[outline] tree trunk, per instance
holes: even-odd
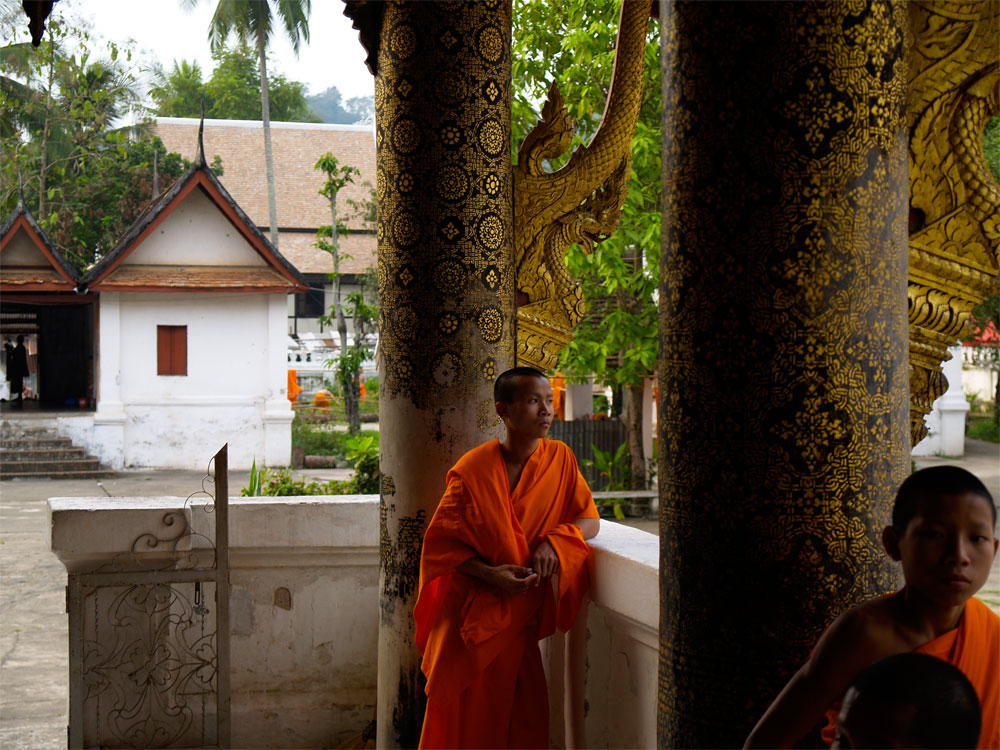
[[[333,287],[335,325],[338,332],[340,358],[348,357],[347,327],[343,310],[341,277],[339,269],[339,235],[337,231],[337,221],[336,190],[331,190],[331,252],[334,267],[333,276]],[[359,403],[360,397],[360,374],[357,368],[348,371],[341,371],[338,366],[338,381],[343,395],[349,434],[355,435],[360,429]],[[355,331],[356,337],[354,346],[359,347],[360,343],[357,339],[357,331]]]
[[[643,434],[642,429],[643,421],[643,387],[640,381],[640,385],[629,385],[624,388],[625,402],[625,421],[630,458],[630,472],[628,488],[634,490],[646,490],[646,460],[643,448]]]
[[[257,47],[259,62],[261,89],[262,121],[265,149],[266,172],[268,193],[270,240],[274,247],[278,248],[278,230],[275,189],[275,181],[270,128],[269,100],[266,64],[266,42],[262,25],[257,32]]]
[[[49,32],[49,60],[48,79],[46,89],[46,99],[43,135],[40,150],[39,181],[39,198],[37,220],[43,223],[47,209],[47,148],[51,117],[52,89],[54,74],[54,38],[50,25]]]

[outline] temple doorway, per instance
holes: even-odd
[[[29,410],[93,409],[94,403],[95,329],[95,307],[91,298],[69,297],[13,300],[14,295],[6,296],[0,307],[0,339],[16,347],[18,337],[23,335],[28,361],[28,374],[24,379],[23,408]],[[3,396],[9,406],[15,395],[10,390],[10,383],[7,379],[7,356],[1,362],[4,369]]]

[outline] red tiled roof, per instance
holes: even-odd
[[[7,291],[23,291],[29,289],[33,291],[48,291],[73,289],[72,285],[67,283],[53,268],[37,267],[19,267],[3,266],[0,275],[0,290]]]
[[[172,291],[197,290],[263,292],[277,291],[284,292],[293,290],[293,285],[273,268],[265,267],[199,266],[182,266],[120,265],[99,284],[101,291],[130,291],[149,290]]]
[[[342,264],[342,273],[359,273],[375,265],[377,238],[365,224],[356,218],[348,202],[367,200],[375,183],[376,167],[374,135],[372,126],[353,126],[272,122],[271,134],[275,172],[280,252],[302,273],[327,273],[333,270],[330,256],[312,245],[316,241],[315,230],[331,221],[329,201],[318,193],[324,178],[314,166],[321,155],[330,150],[342,165],[356,166],[362,174],[341,190],[338,196],[338,214],[355,233],[342,240],[344,251],[354,257]],[[218,154],[225,172],[219,179],[233,198],[256,225],[266,232],[269,220],[261,122],[249,121],[206,120],[203,137],[205,157],[209,163]],[[196,152],[199,120],[191,118],[155,118],[151,132],[162,140],[167,149],[193,160]],[[310,230],[292,232],[281,229]]]

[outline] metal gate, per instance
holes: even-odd
[[[230,743],[230,687],[228,489],[228,444],[214,456],[214,496],[205,488],[189,496],[182,509],[167,510],[161,519],[162,528],[136,536],[128,551],[93,573],[69,574],[67,592],[70,656],[69,748],[99,747],[228,747]],[[194,530],[191,520],[195,513],[214,514],[214,540]],[[206,480],[213,478],[211,463]],[[210,502],[196,502],[205,496]]]

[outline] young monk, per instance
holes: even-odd
[[[545,439],[553,417],[550,382],[536,369],[520,367],[503,373],[495,382],[495,409],[507,428],[504,442],[493,440],[466,453],[448,473],[446,491],[429,525],[423,543],[418,600],[415,609],[417,643],[423,655],[422,670],[427,678],[427,705],[420,748],[459,748],[548,747],[548,694],[538,643],[558,627],[565,631],[572,625],[590,582],[588,540],[599,532],[598,514],[589,489],[567,445]]]
[[[826,713],[829,722],[823,738],[830,743],[842,696],[853,678],[869,664],[892,654],[911,652],[930,654],[959,668],[974,686],[983,710],[979,748],[1000,748],[1000,618],[973,596],[986,581],[999,543],[994,531],[998,511],[989,492],[975,476],[958,467],[938,466],[913,473],[899,488],[892,513],[892,524],[883,530],[882,542],[891,559],[901,562],[905,584],[901,591],[860,604],[838,617],[821,637],[809,658],[779,694],[747,739],[746,747],[790,747],[808,733]]]
[[[881,659],[860,672],[845,694],[842,707],[837,719],[833,748],[944,748],[974,750],[980,735],[981,715],[978,697],[972,685],[959,669],[939,659],[921,653],[903,653]]]

